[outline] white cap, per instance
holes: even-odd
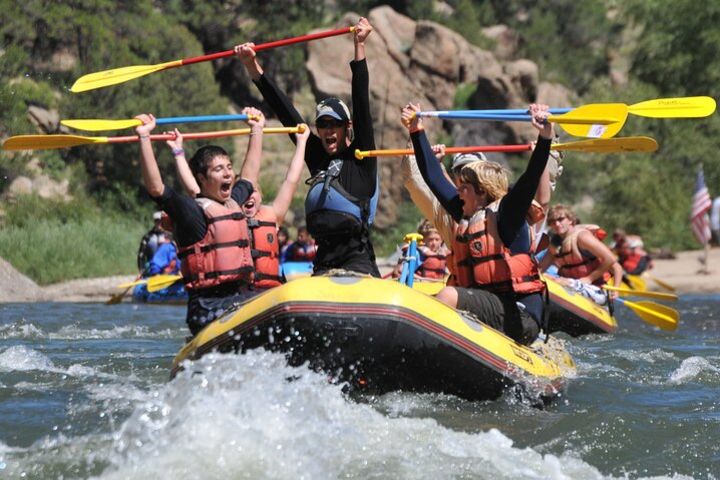
[[[153,219],[154,221],[158,221],[162,219],[162,211],[157,211],[153,213]]]
[[[455,154],[451,163],[451,171],[470,163],[478,161],[487,161],[486,156],[481,152],[473,152],[469,153],[461,153]]]

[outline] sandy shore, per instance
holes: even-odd
[[[709,274],[698,273],[702,266],[699,260],[704,254],[702,250],[681,252],[676,254],[676,259],[668,260],[654,260],[654,268],[648,274],[675,287],[678,293],[720,293],[720,248],[714,248],[710,250],[708,265]],[[658,287],[649,280],[648,289]]]
[[[17,302],[105,302],[111,295],[121,292],[117,285],[135,280],[133,275],[74,280],[46,286],[39,286],[31,280],[17,271],[6,261],[0,259],[0,303]],[[703,252],[699,251],[678,252],[675,259],[655,260],[655,268],[649,272],[651,277],[647,283],[649,289],[659,288],[651,279],[654,277],[675,287],[678,293],[720,293],[720,248],[714,248],[710,252],[708,269],[710,273],[706,275],[698,273],[701,267],[699,260]],[[389,268],[386,264],[382,266],[385,270]]]

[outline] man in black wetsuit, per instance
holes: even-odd
[[[305,157],[313,182],[306,201],[306,216],[308,230],[317,241],[318,249],[314,262],[314,273],[318,275],[333,269],[343,269],[380,277],[370,236],[370,228],[374,218],[378,197],[377,159],[373,156],[358,161],[354,156],[355,149],[374,150],[375,146],[372,120],[370,113],[368,87],[369,81],[364,42],[373,29],[365,18],[360,18],[354,30],[355,58],[350,64],[352,72],[352,95],[353,111],[352,118],[345,103],[336,98],[326,99],[316,107],[316,121],[317,135],[313,134],[308,141]],[[246,67],[252,79],[283,125],[290,126],[305,122],[287,97],[263,70],[257,61],[252,43],[235,46],[235,51]]]

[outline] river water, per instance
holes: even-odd
[[[233,479],[237,478],[320,479],[343,478],[476,478],[483,479],[720,478],[720,296],[685,296],[676,305],[683,315],[680,329],[672,333],[655,330],[629,312],[618,309],[619,330],[616,335],[567,339],[567,347],[579,366],[564,395],[544,409],[533,408],[510,395],[493,402],[469,402],[449,396],[400,393],[352,400],[323,376],[303,368],[287,368],[281,355],[258,351],[242,356],[213,354],[198,361],[193,376],[188,369],[169,383],[168,369],[186,334],[183,307],[75,304],[0,304],[0,478],[132,478]]]

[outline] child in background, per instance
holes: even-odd
[[[439,232],[428,220],[424,220],[417,231],[423,236],[423,245],[418,246],[422,263],[416,271],[416,274],[423,278],[436,279],[442,279],[448,274],[447,263],[447,257],[450,252],[443,242]]]
[[[418,244],[419,260],[419,265],[415,272],[416,277],[432,279],[443,279],[447,273],[447,257],[450,252],[443,242],[439,232],[426,218],[419,224],[417,232],[423,236],[422,244]],[[402,254],[392,273],[392,278],[400,278],[404,261],[409,247],[408,243],[401,246]]]

